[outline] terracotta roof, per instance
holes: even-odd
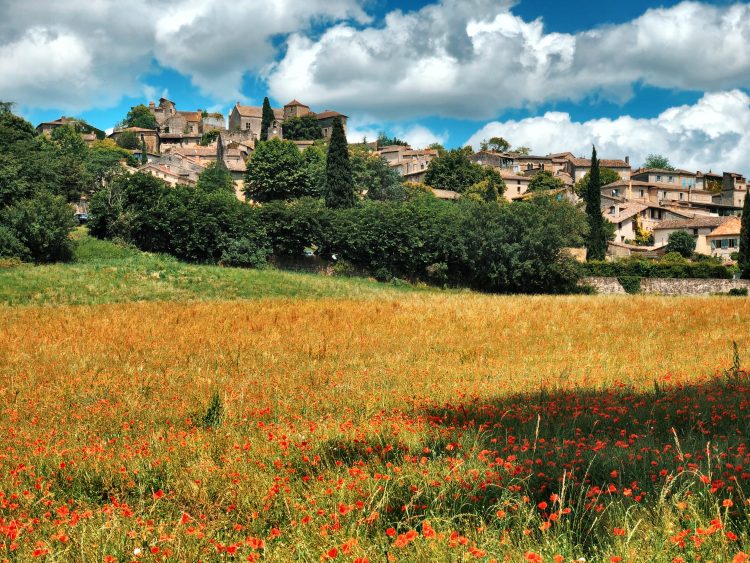
[[[177,147],[173,149],[172,154],[178,154],[184,156],[216,156],[217,152],[216,147],[191,146],[189,147]]]
[[[681,229],[704,228],[714,228],[721,225],[730,218],[726,217],[720,217],[701,216],[690,219],[662,221],[655,226],[653,230],[668,230],[672,229],[677,230]]]
[[[603,211],[606,219],[613,223],[618,223],[624,220],[635,216],[648,208],[649,206],[643,204],[630,202],[623,205],[614,205],[617,209],[617,213],[613,215],[609,213],[608,205]]]
[[[109,136],[126,131],[139,132],[143,132],[156,133],[157,131],[153,129],[142,128],[138,127],[127,127],[129,128],[125,128],[113,131],[113,133]]]
[[[295,99],[290,102],[283,107],[304,107],[309,109],[309,106],[305,105],[298,101],[298,100]]]
[[[200,139],[201,135],[194,133],[160,133],[159,135],[161,139],[186,139],[184,138],[193,139]]]
[[[530,177],[519,175],[514,172],[507,170],[500,170],[499,173],[503,179],[515,180],[519,180],[530,181]]]
[[[667,175],[683,175],[696,176],[696,174],[692,172],[685,170],[678,169],[672,170],[653,168],[641,168],[632,173],[634,175],[638,175],[648,173],[657,173]]]
[[[738,236],[741,232],[741,220],[737,217],[731,217],[723,223],[709,234],[710,237],[723,236]]]
[[[237,104],[236,108],[241,117],[247,117],[262,118],[262,113],[263,109],[262,106],[244,106]],[[283,118],[283,109],[273,108],[274,116],[277,120]]]
[[[349,117],[345,115],[335,111],[327,110],[326,111],[316,114],[316,118],[319,120],[322,120],[334,117],[341,117],[345,118]]]
[[[184,111],[179,111],[175,113],[184,116],[188,122],[198,122],[202,121],[202,113],[197,111],[196,112]]]
[[[616,160],[600,159],[599,162],[600,167],[615,168],[631,168],[630,164],[622,160]],[[591,160],[582,158],[570,158],[568,159],[574,166],[581,167],[591,167]]]

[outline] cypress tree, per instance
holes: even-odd
[[[141,164],[144,165],[148,163],[147,147],[146,146],[145,139],[142,139],[140,148],[141,150]]]
[[[349,158],[348,145],[341,119],[338,117],[334,119],[331,139],[326,163],[325,199],[326,205],[332,208],[342,208],[353,207],[356,203],[356,196],[351,163]]]
[[[262,119],[260,137],[260,141],[267,141],[268,131],[275,117],[268,97],[265,97],[264,99],[262,111]]]
[[[750,198],[746,195],[742,212],[738,262],[741,272],[742,279],[750,279]]]
[[[588,188],[585,195],[586,211],[590,231],[586,243],[588,260],[604,260],[607,248],[607,237],[604,228],[604,219],[601,209],[601,180],[599,164],[595,147],[592,152],[591,165],[589,176]]]

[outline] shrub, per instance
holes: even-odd
[[[621,276],[617,278],[619,283],[628,294],[636,294],[640,293],[641,289],[641,277],[637,276]]]
[[[264,231],[257,231],[251,236],[246,236],[231,241],[223,252],[221,258],[221,263],[227,266],[249,268],[261,268],[267,265],[267,261],[268,257],[271,253],[271,249]]]
[[[684,263],[657,262],[635,257],[614,262],[594,261],[582,265],[585,275],[599,277],[639,276],[645,278],[665,278],[730,279],[734,276],[732,270],[726,266],[707,261],[695,263],[685,261]]]
[[[695,250],[696,246],[696,239],[692,234],[684,230],[679,230],[670,234],[668,238],[668,243],[666,249],[668,253],[676,252],[686,258],[691,257]]]
[[[746,288],[733,288],[729,290],[728,295],[733,296],[748,296],[748,289]]]

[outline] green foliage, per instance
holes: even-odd
[[[674,168],[671,164],[668,158],[662,155],[658,154],[649,154],[645,161],[643,165],[644,168],[648,168],[668,170],[674,170]]]
[[[324,193],[326,173],[326,151],[323,146],[313,145],[303,151],[303,158],[308,180],[308,184],[307,195],[314,197],[321,197]]]
[[[747,288],[733,288],[729,290],[728,295],[732,296],[747,297],[749,293]]]
[[[678,252],[669,252],[662,257],[661,261],[665,263],[678,264],[683,264],[687,262],[687,259],[683,255]]]
[[[641,289],[641,282],[642,278],[639,276],[630,276],[627,275],[623,276],[618,276],[618,281],[627,294],[636,294],[640,293]]]
[[[197,189],[206,193],[221,192],[231,194],[235,194],[235,184],[230,172],[222,162],[217,161],[210,164],[200,173],[197,183]]]
[[[407,195],[402,176],[382,158],[363,151],[355,151],[351,157],[351,163],[354,183],[356,192],[360,194],[366,194],[367,199],[374,200],[383,200],[402,201],[406,199]]]
[[[23,250],[17,257],[41,263],[69,260],[72,256],[72,245],[69,235],[75,224],[73,210],[62,197],[58,197],[46,192],[42,192],[30,199],[24,199],[0,210],[0,224],[6,229],[3,253],[7,253],[15,245],[17,250]]]
[[[203,428],[210,429],[216,429],[222,422],[224,415],[224,406],[218,391],[214,391],[211,400],[201,421]]]
[[[272,251],[265,230],[260,229],[239,238],[230,241],[221,255],[220,264],[233,267],[252,268],[264,268],[267,264],[268,258]]]
[[[88,150],[84,162],[86,172],[92,182],[92,187],[95,189],[101,186],[103,182],[113,177],[120,169],[120,161],[127,160],[130,154],[127,150],[123,149],[110,139],[94,142]]]
[[[637,276],[645,278],[709,279],[731,279],[734,275],[727,266],[710,262],[691,262],[687,261],[680,263],[665,261],[656,261],[648,260],[638,257],[634,257],[613,262],[599,261],[592,261],[582,265],[586,276],[601,277]]]
[[[310,179],[305,161],[298,148],[292,142],[273,139],[258,144],[247,165],[247,172],[245,186],[245,193],[248,198],[260,203],[277,200],[287,200],[305,196],[310,192]]]
[[[589,232],[586,240],[586,244],[588,260],[603,260],[606,254],[608,243],[608,234],[604,224],[604,218],[601,211],[601,180],[599,163],[595,147],[592,149],[591,168],[589,175],[588,187],[584,196],[586,213],[589,227]]]
[[[473,201],[488,202],[497,202],[501,200],[506,188],[505,182],[502,177],[494,168],[483,168],[484,179],[470,187],[462,196]]]
[[[327,206],[331,208],[345,208],[354,206],[358,200],[355,190],[352,168],[349,156],[348,145],[341,119],[337,116],[333,122],[333,129],[327,157],[326,168],[325,199]]]
[[[199,143],[200,146],[208,146],[212,144],[219,136],[220,132],[217,130],[212,130],[204,133],[201,136]]]
[[[387,146],[410,146],[407,142],[397,137],[389,137],[385,131],[381,131],[377,139],[377,145],[381,148]]]
[[[564,188],[564,183],[560,178],[556,177],[549,171],[541,170],[535,174],[529,184],[529,191],[538,192],[556,190]]]
[[[135,150],[138,146],[138,137],[134,131],[124,131],[117,135],[116,141],[117,145],[124,149],[131,150]]]
[[[260,140],[264,141],[268,140],[268,130],[275,118],[274,113],[269,100],[268,97],[265,97],[263,102],[262,111],[262,116],[260,136]]]
[[[273,254],[277,256],[300,256],[306,248],[314,247],[321,248],[326,244],[326,236],[330,229],[330,219],[331,213],[320,198],[303,198],[288,202],[277,201],[266,204],[258,209],[258,220],[266,231],[272,246]]]
[[[95,237],[122,239],[143,250],[170,254],[182,260],[201,263],[218,263],[227,252],[226,258],[251,255],[253,241],[260,248],[265,248],[263,228],[259,226],[253,209],[225,191],[205,191],[185,186],[169,187],[149,174],[137,173],[116,178],[111,185],[99,192],[92,198],[90,228]],[[253,263],[259,262],[253,257]]]
[[[465,192],[473,185],[485,178],[484,168],[468,160],[470,153],[464,149],[452,149],[439,156],[431,161],[425,177],[425,183],[434,188],[455,191],[459,193]]]
[[[666,253],[677,253],[686,258],[690,258],[694,253],[696,246],[696,239],[692,234],[684,230],[679,230],[670,234],[668,238],[668,243],[666,247]]]
[[[600,180],[602,187],[618,181],[620,177],[618,173],[610,168],[604,167],[600,167]],[[590,173],[586,173],[574,186],[574,191],[579,197],[584,198],[587,192],[589,187]]]
[[[32,139],[36,136],[36,132],[32,124],[20,117],[15,115],[8,110],[0,111],[0,153],[6,151],[24,141],[28,141]]]
[[[315,115],[309,114],[304,116],[292,118],[285,120],[282,125],[283,135],[284,139],[294,141],[323,139],[323,134],[322,129]]]
[[[742,279],[750,279],[750,197],[745,197],[741,220],[741,228],[739,240],[739,248],[737,260],[741,273]]]
[[[511,149],[511,145],[508,141],[501,137],[493,137],[488,140],[483,140],[480,144],[480,150],[485,151],[506,152]]]
[[[155,116],[151,112],[148,107],[142,104],[132,107],[128,113],[123,123],[124,127],[135,127],[155,130],[158,126]]]
[[[520,146],[522,147],[517,147],[512,150],[512,152],[520,156],[527,156],[531,154],[531,148],[526,146]]]

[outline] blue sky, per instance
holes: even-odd
[[[581,153],[595,142],[616,157],[643,158],[647,152],[669,152],[676,164],[695,167],[749,167],[750,110],[746,99],[750,84],[750,7],[747,2],[710,1],[692,2],[506,0],[308,0],[305,4],[256,0],[238,5],[228,0],[207,0],[202,4],[179,0],[161,5],[135,0],[126,15],[113,0],[103,0],[98,10],[71,0],[50,5],[42,0],[0,0],[7,20],[0,25],[0,97],[17,102],[19,111],[35,124],[67,114],[80,116],[103,129],[111,128],[135,104],[156,100],[165,92],[180,108],[228,111],[235,101],[258,105],[267,93],[277,106],[295,97],[319,110],[336,109],[350,115],[350,136],[372,136],[382,129],[418,145],[438,141],[453,148],[496,134],[541,153],[563,150]]]

